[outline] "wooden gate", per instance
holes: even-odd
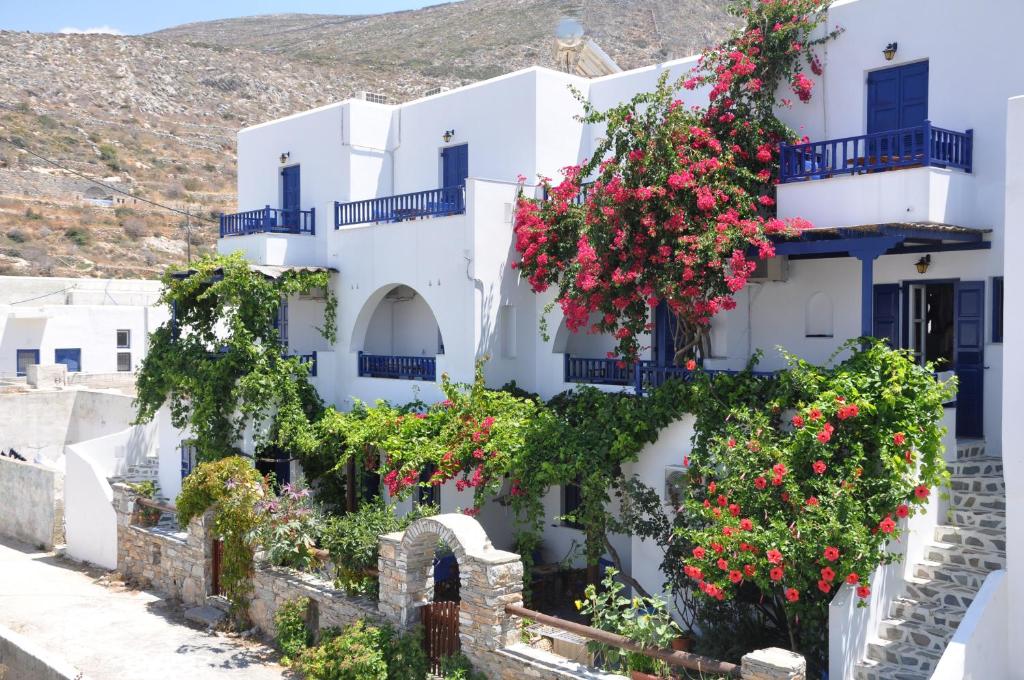
[[[424,629],[424,649],[427,655],[432,673],[439,673],[442,659],[457,653],[460,647],[459,640],[459,603],[447,601],[431,603],[422,607],[422,621]]]
[[[211,595],[218,596],[222,594],[221,587],[221,576],[223,557],[223,541],[215,538],[213,542],[212,559],[212,572]]]

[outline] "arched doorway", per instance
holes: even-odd
[[[359,317],[353,337],[353,349],[359,353],[358,375],[365,377],[404,379],[418,379],[432,381],[436,379],[436,356],[444,353],[444,343],[436,317],[426,300],[412,287],[402,284],[398,284],[384,288],[369,299]]]

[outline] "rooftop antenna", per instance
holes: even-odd
[[[584,43],[585,30],[582,24],[574,18],[564,17],[558,21],[555,30],[555,37],[559,59],[559,66],[568,73],[573,71],[572,57]]]

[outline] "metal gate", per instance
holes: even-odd
[[[459,640],[459,602],[434,602],[422,607],[422,621],[424,629],[423,645],[430,664],[430,672],[439,673],[442,659],[457,653],[460,647]]]
[[[213,542],[212,559],[212,572],[211,595],[218,596],[222,594],[221,587],[221,576],[223,557],[223,541],[215,538]]]

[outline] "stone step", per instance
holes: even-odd
[[[896,665],[870,659],[859,662],[855,667],[853,676],[855,680],[928,680],[931,675],[931,671],[921,671],[909,670]]]
[[[1006,524],[1005,510],[971,509],[960,509],[952,508],[951,513],[951,519],[954,525],[960,528],[983,528],[996,530],[1005,534]]]
[[[996,475],[987,475],[953,476],[950,480],[950,487],[953,492],[996,493],[1005,495],[1005,483],[1001,474]]]
[[[938,661],[941,656],[941,652],[924,649],[912,644],[876,639],[869,642],[867,648],[867,658],[896,666],[902,671],[912,671],[929,674],[933,672]]]
[[[985,440],[962,440],[957,442],[957,458],[961,460],[973,458],[981,458],[986,456]]]
[[[891,618],[918,622],[930,626],[940,626],[954,629],[959,626],[966,613],[966,607],[950,606],[935,602],[923,602],[907,598],[897,598],[891,604],[889,614]]]
[[[976,589],[960,585],[947,580],[922,578],[915,575],[906,579],[905,590],[908,598],[922,602],[932,602],[946,606],[968,608],[978,593]]]
[[[896,642],[905,642],[922,648],[942,652],[945,648],[956,630],[945,626],[937,626],[924,624],[913,620],[887,619],[880,622],[878,634],[881,639]]]
[[[980,551],[1005,554],[1006,545],[1005,530],[971,526],[938,525],[935,529],[934,536],[935,540],[941,543],[957,544]]]
[[[952,564],[947,564],[926,560],[915,565],[913,569],[914,575],[919,578],[950,583],[976,591],[980,589],[989,572],[976,569],[970,567]]]
[[[925,554],[926,559],[939,563],[965,566],[984,571],[992,571],[1006,568],[1006,553],[967,547],[954,543],[937,543],[926,545]]]
[[[950,493],[950,503],[953,508],[958,509],[981,509],[1005,511],[1006,505],[1005,493],[977,492],[968,492],[952,490]]]
[[[948,463],[947,466],[951,475],[956,476],[981,475],[989,475],[1002,474],[1003,468],[1002,458],[996,457],[987,456],[976,458],[967,458]]]

